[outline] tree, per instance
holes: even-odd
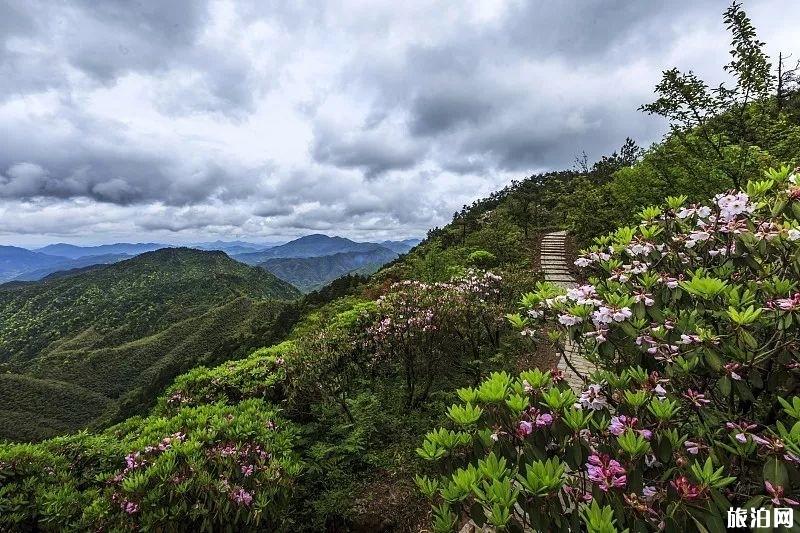
[[[765,43],[757,39],[755,29],[739,3],[734,2],[725,12],[724,21],[732,36],[730,55],[732,60],[723,68],[732,77],[734,84],[730,88],[723,83],[713,89],[692,72],[683,73],[675,68],[665,71],[656,89],[658,99],[639,108],[647,113],[663,116],[669,120],[671,134],[680,139],[695,158],[711,158],[728,177],[734,187],[738,188],[753,156],[751,147],[763,145],[765,113],[751,112],[752,107],[766,106],[775,82],[769,60],[764,50]]]

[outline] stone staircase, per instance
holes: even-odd
[[[558,231],[545,234],[541,241],[540,264],[545,280],[566,288],[578,287],[576,281],[572,276],[569,270],[566,253],[566,231]],[[578,393],[585,389],[585,379],[588,375],[596,370],[595,366],[578,353],[577,348],[573,342],[568,340],[565,345],[564,354],[559,361],[558,369],[564,372],[565,378],[573,390]]]

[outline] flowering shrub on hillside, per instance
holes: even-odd
[[[469,270],[462,276],[451,281],[430,284],[409,280],[396,283],[377,303],[377,319],[366,333],[373,359],[372,365],[380,372],[388,372],[405,376],[405,404],[410,407],[425,401],[436,378],[457,372],[477,374],[481,363],[489,352],[494,353],[499,346],[503,312],[501,293],[501,277],[489,271]]]
[[[0,447],[0,531],[121,531],[126,530],[209,531],[229,528],[237,531],[290,529],[286,513],[301,466],[293,450],[298,433],[291,424],[279,418],[276,409],[261,400],[250,399],[233,406],[216,404],[180,409],[171,417],[133,418],[101,435],[84,433],[34,444],[5,445]]]
[[[566,290],[547,283],[521,298],[522,311],[509,319],[527,335],[549,337],[562,347],[568,342],[599,367],[579,391],[571,391],[559,372],[525,371],[516,378],[497,372],[479,386],[457,391],[463,403],[449,408],[453,429],[440,428],[428,434],[417,453],[445,469],[443,477],[417,477],[418,486],[434,501],[434,529],[448,532],[464,519],[508,529],[615,531],[725,531],[728,509],[797,507],[800,500],[800,400],[797,396],[800,367],[800,183],[797,175],[784,167],[748,184],[745,190],[718,195],[710,205],[685,205],[685,198],[668,198],[665,206],[643,209],[640,226],[620,228],[583,253],[575,264],[590,269],[589,283]],[[800,511],[785,529],[800,528]]]

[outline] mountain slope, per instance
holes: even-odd
[[[167,245],[156,243],[117,243],[95,246],[80,246],[62,243],[47,245],[34,251],[42,253],[75,259],[90,256],[97,256],[111,254],[118,254],[137,255],[143,253],[163,248]]]
[[[266,271],[240,264],[221,252],[206,252],[182,248],[157,250],[113,265],[94,268],[68,276],[56,276],[39,282],[0,286],[0,397],[6,399],[0,413],[0,438],[35,439],[140,412],[174,376],[199,364],[219,362],[254,347],[280,340],[289,328],[295,315],[293,304],[284,301],[300,296],[295,288]],[[37,415],[22,429],[13,422],[21,417],[32,417],[31,410]],[[86,410],[75,409],[75,400],[86,405]]]
[[[421,243],[421,239],[417,239],[408,239],[397,241],[386,240],[379,243],[382,246],[398,253],[399,254],[403,254],[407,253],[416,246]]]
[[[189,247],[202,250],[212,251],[215,250],[222,251],[230,255],[238,254],[259,252],[273,247],[282,243],[256,243],[244,241],[224,241],[218,240],[211,242],[203,242],[193,243],[187,246]]]
[[[0,283],[11,280],[28,271],[36,269],[43,268],[58,262],[63,262],[67,260],[66,257],[50,255],[43,253],[31,251],[26,249],[12,246],[0,246]]]
[[[26,271],[14,278],[13,281],[36,281],[44,278],[52,274],[76,270],[95,265],[101,265],[110,264],[132,258],[130,254],[105,254],[103,255],[96,255],[86,256],[75,259],[65,259],[53,262],[47,266]]]
[[[254,253],[236,254],[234,258],[247,264],[255,265],[273,258],[297,258],[316,257],[348,252],[371,252],[378,244],[366,242],[357,242],[341,237],[332,237],[321,234],[313,234],[298,238],[285,244],[259,252]]]
[[[281,279],[290,283],[305,293],[317,289],[342,276],[355,271],[364,274],[372,273],[382,266],[398,257],[397,253],[381,246],[374,245],[374,249],[364,252],[356,251],[339,253],[317,257],[299,258],[271,258],[257,265],[271,272]]]

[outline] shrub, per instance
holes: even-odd
[[[479,375],[483,365],[499,348],[503,309],[501,293],[501,277],[490,272],[479,272],[470,270],[463,276],[450,281],[431,284],[414,281],[405,281],[395,284],[390,292],[379,299],[377,306],[378,317],[366,334],[371,344],[372,364],[378,373],[403,376],[405,404],[408,408],[418,406],[428,398],[435,381],[454,374]]]
[[[471,253],[468,258],[469,263],[474,266],[481,269],[486,269],[491,268],[497,265],[497,259],[495,255],[484,250],[478,250]]]
[[[286,512],[301,465],[293,450],[296,434],[293,426],[279,418],[274,408],[260,400],[252,399],[233,407],[217,404],[181,409],[172,417],[133,418],[97,437],[85,433],[72,437],[55,439],[35,445],[0,445],[0,529],[65,531],[104,530],[216,530],[224,527],[239,530],[282,530],[288,528]]]
[[[447,412],[455,428],[430,431],[417,454],[443,467],[446,476],[416,478],[421,490],[435,500],[434,528],[450,531],[462,516],[500,528],[579,529],[582,521],[589,531],[654,530],[724,531],[729,507],[798,507],[800,480],[800,401],[797,384],[800,356],[798,321],[800,317],[800,179],[786,167],[747,184],[746,190],[719,194],[710,206],[684,205],[686,198],[668,198],[665,207],[643,209],[639,226],[620,229],[598,241],[575,262],[592,270],[589,284],[567,290],[545,283],[521,299],[522,313],[509,317],[526,335],[539,336],[546,327],[562,347],[567,339],[599,368],[576,395],[557,372],[528,371],[515,378],[498,372],[478,386],[457,391],[463,403]]]
[[[275,402],[283,399],[284,359],[292,350],[295,344],[289,340],[274,346],[260,349],[245,359],[230,361],[214,368],[198,367],[178,377],[159,400],[156,412],[173,414],[181,408],[220,402],[235,404],[242,400],[252,398],[261,398],[267,401]]]

